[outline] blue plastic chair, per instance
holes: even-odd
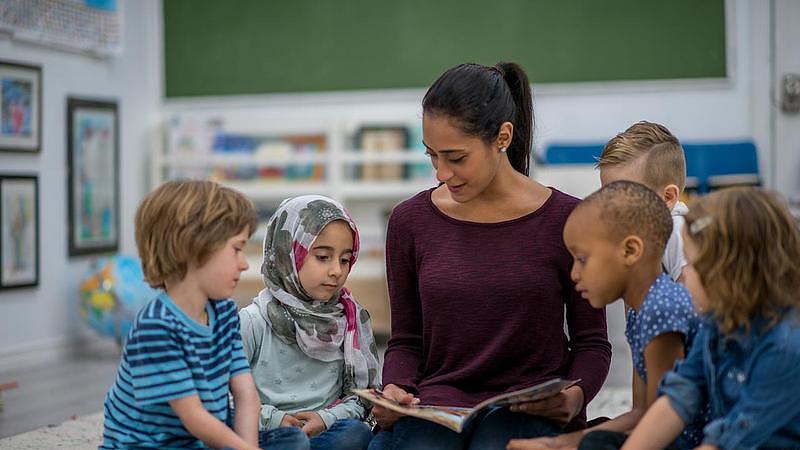
[[[602,151],[604,144],[552,144],[545,148],[544,161],[545,164],[595,164]]]
[[[760,185],[761,181],[759,172],[757,151],[755,145],[747,140],[742,142],[690,144],[683,144],[687,163],[687,187],[696,189],[698,193],[706,193],[715,188],[737,185]]]
[[[736,185],[760,185],[761,181],[759,172],[757,151],[755,145],[749,141],[734,142],[683,144],[686,156],[687,172],[686,188],[695,190],[699,193],[706,193],[715,188]],[[595,164],[602,151],[604,144],[572,144],[561,143],[549,145],[545,150],[544,157],[544,164]]]

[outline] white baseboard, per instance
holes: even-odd
[[[32,342],[6,347],[0,347],[0,374],[15,371],[20,368],[29,367],[66,358],[76,354],[90,352],[94,349],[103,349],[117,345],[111,340],[103,338],[94,333],[81,331],[72,334],[56,337],[43,339]]]

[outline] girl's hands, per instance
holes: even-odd
[[[297,412],[295,416],[302,424],[301,428],[309,438],[313,437],[326,430],[326,425],[318,413],[311,411]]]
[[[289,414],[285,414],[280,424],[280,427],[295,427],[302,428],[302,424],[300,420],[297,418]]]
[[[403,389],[393,384],[387,384],[383,390],[383,395],[387,398],[402,404],[411,405],[419,404],[419,399],[408,393]],[[400,419],[403,415],[377,405],[373,407],[372,413],[381,429],[390,429],[396,421]]]
[[[577,386],[571,386],[552,397],[542,400],[511,405],[509,409],[513,412],[523,412],[528,414],[541,416],[549,419],[562,427],[566,426],[583,408],[584,396],[582,389]]]

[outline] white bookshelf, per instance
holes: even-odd
[[[279,202],[288,197],[306,194],[322,194],[337,199],[350,211],[359,227],[364,250],[349,279],[385,279],[385,266],[383,256],[386,213],[397,203],[437,184],[429,158],[421,149],[384,149],[380,152],[362,152],[350,143],[359,127],[380,125],[418,127],[420,122],[414,117],[398,117],[394,119],[362,120],[328,118],[315,121],[278,121],[258,118],[258,114],[244,114],[240,111],[215,110],[198,113],[190,111],[179,112],[164,121],[157,134],[151,159],[151,185],[155,186],[171,178],[178,172],[188,173],[191,178],[207,178],[212,169],[227,170],[262,168],[286,168],[299,165],[320,165],[324,174],[320,179],[255,178],[244,180],[211,178],[242,192],[258,206],[276,208]],[[326,147],[313,152],[296,154],[289,151],[238,153],[224,153],[194,148],[175,148],[175,129],[169,126],[176,120],[193,120],[199,124],[206,123],[213,118],[219,118],[221,125],[219,129],[226,134],[252,137],[258,139],[317,135],[324,136]],[[361,164],[417,164],[421,167],[428,166],[427,176],[420,179],[419,174],[425,172],[417,169],[415,179],[365,180],[351,177],[352,167]],[[260,280],[260,255],[252,254],[249,262],[250,269],[243,274],[243,279]],[[252,246],[261,245],[264,231],[260,229],[254,234]]]

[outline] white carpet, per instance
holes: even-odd
[[[92,450],[96,449],[101,442],[102,428],[102,412],[67,421],[57,426],[42,428],[4,439],[0,440],[0,450],[43,450],[47,449]],[[590,404],[588,410],[588,417],[592,418],[600,416],[613,417],[630,409],[631,403],[629,389],[613,388],[605,388]]]
[[[57,426],[39,428],[35,430],[0,440],[0,450],[34,450],[56,449],[83,450],[96,449],[102,441],[102,424],[103,416],[101,412],[95,414],[79,417],[73,420],[69,420]]]

